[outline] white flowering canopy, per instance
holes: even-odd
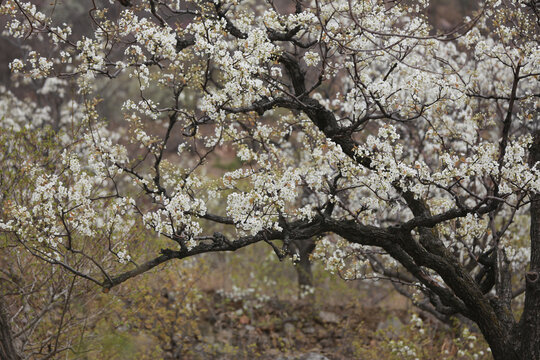
[[[280,256],[291,255],[289,242],[319,239],[314,255],[329,269],[350,280],[375,275],[400,281],[399,289],[422,308],[442,318],[458,313],[477,322],[496,353],[491,337],[516,324],[507,314],[514,298],[525,290],[523,272],[530,268],[530,203],[540,191],[540,169],[532,150],[539,138],[540,77],[539,17],[535,2],[487,1],[459,27],[443,35],[432,28],[423,14],[428,1],[402,2],[327,0],[302,1],[202,0],[91,1],[86,6],[89,33],[77,28],[54,10],[18,0],[4,0],[0,8],[6,26],[2,36],[19,45],[22,55],[10,62],[14,83],[0,89],[1,231],[17,239],[22,246],[44,260],[74,272],[108,289],[164,262],[207,252],[235,250],[256,242],[268,242]],[[166,240],[160,254],[148,260],[140,252],[144,227]],[[83,270],[75,266],[83,258],[87,265]]]

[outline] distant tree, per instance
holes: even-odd
[[[20,47],[22,55],[10,62],[14,82],[0,90],[1,230],[6,240],[53,266],[63,268],[107,290],[165,262],[210,252],[233,251],[261,241],[269,244],[279,257],[297,256],[293,243],[310,239],[318,241],[313,256],[348,279],[376,276],[392,279],[416,305],[442,319],[458,314],[476,323],[489,344],[495,359],[540,359],[540,236],[539,19],[535,2],[490,0],[461,26],[446,34],[436,33],[423,16],[428,1],[404,2],[327,0],[276,2],[225,0],[174,1],[170,0],[88,1],[88,33],[58,14],[62,5],[55,2],[38,9],[31,1],[3,0],[0,9],[5,26],[3,37]],[[162,251],[138,257],[154,248],[139,236],[142,225],[156,233]],[[238,158],[236,169],[221,172],[214,165],[219,154],[232,154]]]

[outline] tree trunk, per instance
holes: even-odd
[[[502,334],[498,337],[487,337],[485,329],[481,329],[484,336],[490,346],[491,352],[494,360],[540,360],[540,358],[529,357],[528,355],[524,355],[520,349],[520,343],[518,338],[512,334],[508,333]]]
[[[520,353],[523,354],[523,359],[531,359],[540,360],[540,194],[534,192],[531,196],[530,212],[531,220],[530,236],[531,244],[530,266],[529,271],[525,274],[526,286],[524,310],[520,322],[520,332],[519,337],[521,341],[521,349]],[[530,150],[529,165],[531,166],[540,161],[540,131],[535,131],[532,144]]]
[[[299,289],[301,294],[309,287],[313,287],[313,276],[311,267],[311,263],[309,259],[310,254],[315,248],[315,242],[311,239],[307,239],[305,240],[297,240],[293,242],[294,247],[297,249],[300,257],[299,261],[295,267],[297,273]]]
[[[0,359],[5,360],[20,360],[21,358],[15,349],[13,342],[11,331],[11,327],[8,321],[9,317],[7,311],[4,306],[3,300],[0,296]]]
[[[489,329],[481,329],[491,347],[494,360],[540,360],[540,193],[532,193],[530,207],[530,232],[531,250],[529,271],[526,272],[525,277],[526,288],[524,309],[519,324],[509,333],[499,337],[489,336]],[[529,163],[531,167],[540,161],[540,131],[535,131],[533,135],[533,143],[530,148]]]

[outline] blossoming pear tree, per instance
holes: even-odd
[[[211,252],[232,251],[263,241],[281,257],[297,257],[292,243],[317,240],[314,257],[349,280],[376,275],[396,281],[398,289],[420,307],[441,319],[459,315],[476,323],[489,344],[495,359],[540,359],[540,127],[538,115],[540,104],[540,13],[536,1],[489,0],[455,29],[444,34],[432,28],[424,15],[428,1],[266,0],[158,0],[86,1],[86,18],[93,31],[86,33],[57,12],[60,4],[45,5],[19,0],[1,0],[0,15],[5,27],[2,36],[18,46],[23,54],[10,62],[13,82],[0,88],[1,234],[51,266],[61,267],[107,290],[165,262]],[[143,254],[137,249],[145,245],[135,236],[145,226],[164,244],[160,252]],[[232,154],[239,159],[234,170],[219,172],[214,165],[219,154]],[[128,83],[137,90],[103,93],[108,89]]]

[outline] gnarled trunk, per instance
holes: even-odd
[[[540,194],[536,193],[531,196],[530,213],[531,219],[530,238],[531,244],[530,267],[525,276],[526,284],[525,301],[524,310],[519,324],[520,330],[519,338],[521,342],[521,346],[520,353],[523,354],[523,359],[540,359]],[[533,143],[530,149],[529,165],[531,166],[540,161],[540,131],[535,131],[534,136]]]
[[[540,358],[536,358],[525,356],[525,354],[520,350],[521,344],[517,336],[511,332],[494,335],[484,328],[480,327],[482,332],[490,347],[494,360],[534,360],[532,359],[540,360]]]
[[[490,345],[495,360],[540,360],[540,193],[531,194],[530,213],[530,232],[531,250],[529,271],[525,274],[525,281],[526,285],[524,309],[519,324],[516,325],[514,329],[506,330],[506,333],[497,336],[490,332],[490,330],[482,326],[481,321],[477,321],[486,339]],[[540,162],[540,131],[536,131],[533,135],[533,143],[530,148],[529,163],[531,167],[538,162]]]

